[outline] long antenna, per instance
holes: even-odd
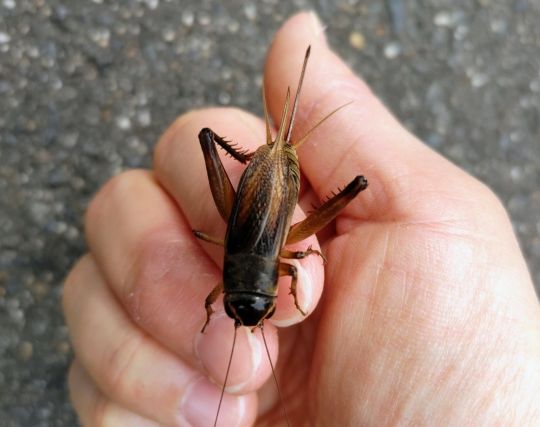
[[[218,426],[217,425],[219,415],[222,402],[223,399],[227,381],[232,362],[233,355],[235,347],[236,338],[237,336],[237,331],[239,326],[240,325],[235,323],[234,337],[233,340],[232,346],[229,359],[224,382],[222,389],[218,407],[214,423],[214,427]]]
[[[302,145],[312,133],[314,131],[324,122],[333,115],[342,109],[353,103],[355,101],[350,101],[338,107],[334,110],[329,113],[324,117],[308,131],[306,133],[303,137],[293,144],[294,148],[296,149]]]
[[[280,389],[275,372],[274,365],[273,365],[269,351],[264,333],[263,324],[260,325],[261,335],[262,335],[266,351],[271,368],[274,380],[278,393],[280,401],[287,424],[288,427],[290,427],[290,422],[286,409],[284,402],[283,396]]]
[[[300,94],[307,65],[308,59],[310,55],[311,46],[308,46],[305,55],[302,69],[298,85],[298,88],[296,92],[295,97],[291,118],[289,124],[285,141],[286,143],[290,143],[296,112],[298,107],[299,99]]]

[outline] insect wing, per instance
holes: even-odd
[[[226,240],[226,250],[231,254],[248,251],[252,253],[264,256],[277,256],[282,246],[296,200],[291,207],[291,189],[287,182],[288,170],[289,165],[280,158],[277,162],[269,146],[263,146],[258,151],[243,175],[239,184],[233,209],[229,222]]]

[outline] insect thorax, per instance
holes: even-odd
[[[229,254],[225,256],[223,274],[224,289],[225,293],[245,292],[252,293],[274,297],[277,295],[278,259],[252,254],[239,253],[241,254]]]

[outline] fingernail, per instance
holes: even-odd
[[[218,408],[221,391],[216,385],[205,379],[201,378],[188,387],[185,393],[180,406],[180,425],[184,425],[187,423],[192,427],[205,427],[213,425]],[[220,408],[218,425],[227,426],[234,426],[239,425],[244,418],[246,413],[246,398],[242,396],[233,396],[225,393]]]
[[[222,312],[211,320],[204,334],[199,334],[195,343],[197,355],[207,373],[219,384],[223,384],[234,336],[234,322]],[[226,391],[235,393],[242,391],[246,385],[253,380],[263,361],[263,350],[260,342],[254,334],[247,328],[242,327],[237,330],[236,346],[227,381]]]
[[[314,41],[321,42],[327,44],[325,32],[326,28],[315,11],[309,11],[310,19],[310,28],[313,35]]]

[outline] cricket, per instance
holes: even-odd
[[[310,247],[302,251],[292,251],[285,249],[286,245],[297,243],[318,232],[335,218],[343,208],[368,186],[367,180],[361,175],[356,177],[303,220],[291,226],[293,212],[298,202],[300,186],[300,168],[297,150],[321,124],[347,104],[340,106],[325,116],[297,141],[291,139],[302,86],[311,48],[307,47],[291,113],[289,119],[290,86],[287,91],[279,125],[276,136],[272,137],[271,126],[267,109],[264,85],[262,93],[266,131],[266,143],[253,152],[241,150],[209,128],[203,128],[198,136],[203,153],[212,196],[220,215],[227,224],[225,239],[210,236],[201,231],[193,231],[197,238],[224,247],[223,279],[210,293],[205,300],[206,320],[202,333],[210,321],[213,311],[212,305],[223,292],[225,313],[234,321],[235,331],[225,379],[213,426],[217,426],[223,396],[234,352],[238,327],[260,328],[287,424],[290,425],[264,335],[263,322],[274,314],[278,289],[278,277],[291,276],[290,292],[296,307],[303,315],[307,315],[299,303],[296,292],[298,274],[295,266],[285,261],[289,259],[301,259],[314,254],[326,260],[321,252]],[[219,157],[216,145],[218,145],[236,160],[247,165],[235,191]]]

